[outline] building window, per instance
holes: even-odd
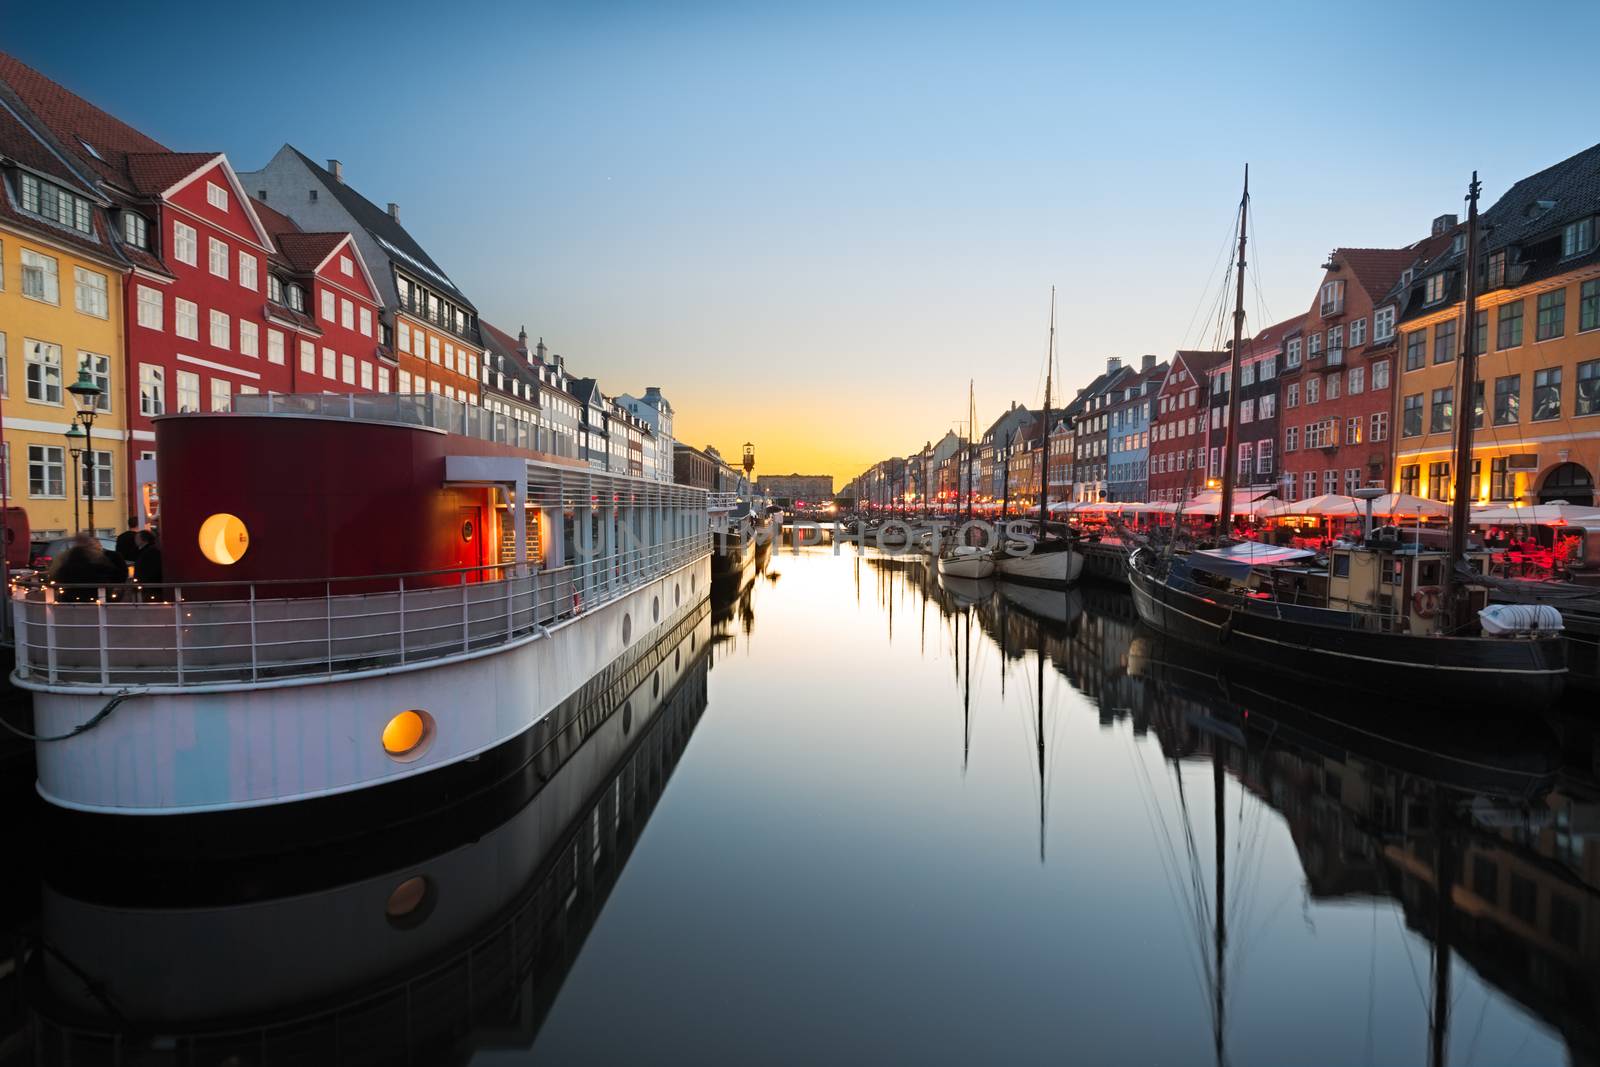
[[[91,208],[89,201],[42,180],[31,174],[21,174],[22,206],[25,211],[79,232],[87,234],[93,231]]]
[[[1347,495],[1353,495],[1356,490],[1360,487],[1360,472],[1359,468],[1347,468],[1344,472],[1344,493]]]
[[[1523,301],[1519,300],[1500,306],[1497,313],[1497,334],[1496,343],[1497,351],[1521,345],[1523,338]]]
[[[1424,304],[1430,304],[1438,303],[1445,298],[1447,287],[1447,272],[1440,271],[1426,279],[1424,290]]]
[[[1600,360],[1590,360],[1577,364],[1574,415],[1582,416],[1600,413]]]
[[[298,284],[290,283],[285,286],[285,296],[288,306],[293,310],[304,313],[305,309],[305,298],[304,289]]]
[[[1406,337],[1406,371],[1415,370],[1424,366],[1426,346],[1426,330],[1410,331]]]
[[[141,249],[148,249],[148,221],[140,214],[130,211],[122,211],[121,216],[123,237],[126,244]]]
[[[1400,469],[1400,492],[1410,495],[1417,495],[1420,489],[1420,464],[1409,464]]]
[[[281,331],[269,328],[267,332],[267,358],[270,363],[281,365],[285,363],[285,337]]]
[[[1253,399],[1248,399],[1240,401],[1239,412],[1239,419],[1240,423],[1248,423],[1254,421],[1255,414],[1254,409],[1255,404]]]
[[[1353,320],[1350,324],[1350,344],[1352,348],[1366,344],[1366,321],[1364,317]]]
[[[1369,441],[1374,443],[1388,440],[1388,434],[1389,412],[1375,412],[1370,417],[1370,432]]]
[[[229,253],[227,245],[222,241],[216,238],[208,238],[208,264],[209,270],[212,275],[226,279],[229,272]]]
[[[1457,321],[1452,319],[1436,324],[1434,331],[1433,364],[1439,364],[1453,361],[1457,354]]]
[[[353,262],[350,256],[341,256],[339,263],[341,272],[347,276],[353,276]]]
[[[367,361],[361,361],[359,366],[360,378],[360,386],[364,389],[371,390],[373,387],[373,367],[371,363]]]
[[[1533,421],[1542,421],[1560,418],[1561,367],[1536,370],[1534,374],[1533,385],[1533,409],[1531,417]]]
[[[1301,354],[1302,342],[1300,338],[1291,338],[1286,345],[1286,367],[1292,369],[1301,366]]]
[[[1600,328],[1600,278],[1583,282],[1580,289],[1580,332]]]
[[[1515,475],[1509,469],[1507,456],[1499,456],[1491,458],[1490,486],[1489,493],[1492,500],[1510,500],[1514,498]]]
[[[25,338],[26,390],[27,399],[35,402],[59,405],[62,401],[62,348],[58,345]]]
[[[111,378],[110,373],[111,361],[109,356],[79,351],[79,371],[86,373],[100,390],[94,404],[95,410],[102,412],[110,412],[112,408]]]
[[[1320,400],[1321,378],[1314,376],[1306,379],[1305,384],[1305,401],[1307,405],[1317,404]]]
[[[302,373],[310,374],[315,373],[316,364],[315,357],[315,347],[312,342],[302,340],[299,344],[299,368]]]
[[[1364,435],[1364,419],[1360,416],[1349,416],[1346,421],[1346,444],[1360,444]]]
[[[1422,429],[1423,396],[1419,394],[1412,394],[1404,397],[1403,404],[1402,437],[1408,437],[1421,436]]]
[[[355,361],[353,356],[346,354],[341,357],[342,382],[353,385],[356,383]]]
[[[1273,418],[1275,414],[1276,400],[1275,395],[1269,393],[1260,397],[1258,401],[1258,410],[1259,418],[1264,420]]]
[[[199,374],[180,370],[176,374],[177,409],[179,413],[191,413],[201,411],[200,402],[200,379]]]
[[[1307,358],[1315,358],[1321,353],[1323,335],[1319,332],[1310,334],[1308,338],[1307,353]]]
[[[1474,381],[1472,412],[1472,428],[1477,429],[1483,428],[1485,388],[1485,382],[1482,378]]]
[[[79,267],[74,269],[75,289],[75,307],[79,312],[103,319],[109,317],[108,292],[108,280],[106,275]]]
[[[231,343],[231,324],[229,316],[225,313],[213,308],[209,313],[209,338],[211,346],[228,350]]]
[[[1317,482],[1317,472],[1308,470],[1303,473],[1303,491],[1302,498],[1308,500],[1318,495]]]
[[[23,248],[20,254],[22,274],[22,295],[28,298],[52,304],[59,304],[59,281],[57,260]]]
[[[1372,375],[1371,386],[1374,391],[1386,389],[1390,386],[1390,363],[1386,360],[1372,363]]]
[[[139,370],[140,392],[140,413],[145,416],[157,416],[165,413],[165,372],[163,367],[142,363]]]
[[[321,317],[328,322],[333,322],[337,321],[336,297],[332,291],[323,288],[320,294]]]
[[[1338,473],[1337,469],[1331,468],[1323,471],[1323,492],[1326,494],[1335,494],[1338,490]]]
[[[441,346],[440,337],[429,335],[428,340],[429,358],[431,362],[437,365],[441,363]]]
[[[231,408],[231,386],[227,380],[213,377],[210,382],[210,408],[212,412],[228,412]]]
[[[137,321],[140,326],[158,330],[163,329],[163,297],[160,291],[140,284],[137,290]]]
[[[1337,372],[1328,374],[1325,380],[1325,399],[1330,400],[1335,400],[1339,398],[1341,391],[1341,375]]]
[[[1352,367],[1348,373],[1347,394],[1352,396],[1363,393],[1365,389],[1365,367]]]
[[[256,323],[241,319],[238,324],[239,332],[239,348],[241,355],[252,357],[259,357],[259,329]]]
[[[1497,378],[1495,384],[1495,395],[1493,415],[1493,424],[1498,425],[1508,425],[1518,423],[1520,407],[1520,390],[1521,380],[1520,375],[1511,375]]]
[[[364,336],[371,337],[373,324],[371,310],[364,307],[359,310],[359,327],[360,331]]]
[[[190,266],[197,266],[197,234],[194,228],[178,220],[173,221],[173,257],[177,260]]]
[[[1437,461],[1429,464],[1429,473],[1428,496],[1433,499],[1447,502],[1450,498],[1450,463],[1446,461]]]
[[[1449,432],[1453,427],[1453,386],[1434,389],[1431,395],[1429,432],[1434,433]]]
[[[322,350],[321,372],[322,376],[330,380],[337,380],[337,355],[333,349],[324,346]]]
[[[65,451],[63,446],[28,445],[29,492],[32,497],[56,498],[65,497]]]
[[[354,308],[352,302],[346,298],[341,298],[340,313],[340,325],[345,329],[354,329]]]
[[[1563,258],[1584,254],[1594,248],[1594,219],[1592,216],[1567,225],[1563,232]]]
[[[1331,354],[1334,350],[1342,350],[1343,346],[1343,325],[1337,325],[1329,328],[1327,332],[1327,346]]]
[[[1564,330],[1565,290],[1561,289],[1542,294],[1538,298],[1536,328],[1536,339],[1541,341],[1563,336]]]
[[[1271,474],[1273,469],[1273,460],[1274,442],[1270,439],[1264,439],[1256,443],[1256,474]]]
[[[1258,366],[1257,371],[1259,380],[1263,382],[1270,380],[1276,377],[1276,358],[1261,361]]]
[[[389,368],[380,365],[377,369],[377,391],[381,393],[389,393],[391,380]]]
[[[255,292],[258,288],[258,271],[255,257],[242,250],[238,254],[238,277],[241,287]]]
[[[1506,254],[1503,250],[1492,254],[1488,257],[1486,275],[1486,289],[1494,289],[1504,285],[1505,279]]]
[[[1474,332],[1474,347],[1473,351],[1475,355],[1482,355],[1488,351],[1488,332],[1489,328],[1488,311],[1485,309],[1476,311],[1475,320],[1476,328]]]
[[[206,185],[207,201],[210,206],[219,210],[228,211],[228,193],[223,187],[208,181]]]
[[[1387,342],[1394,337],[1396,309],[1392,304],[1375,310],[1373,317],[1373,340],[1377,343]]]
[[[190,301],[175,297],[174,305],[175,315],[175,331],[178,337],[191,340],[198,340],[198,309],[196,304]]]
[[[412,392],[412,378],[410,372],[403,369],[398,371],[398,387],[397,391],[402,394],[408,394]]]
[[[1344,284],[1343,280],[1333,280],[1324,284],[1321,289],[1320,310],[1323,317],[1340,314],[1343,310]]]

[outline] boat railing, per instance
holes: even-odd
[[[711,512],[726,512],[731,511],[738,505],[738,497],[736,492],[713,492],[707,494],[707,510]]]
[[[492,649],[519,640],[634,591],[708,554],[704,533],[593,556],[558,566],[514,564],[335,579],[290,579],[245,583],[213,582],[149,585],[14,585],[12,591],[17,680],[42,685],[114,689],[263,683],[388,669]],[[673,603],[654,605],[651,618],[633,620],[634,631],[644,633],[686,598],[700,594],[691,586],[672,591]]]

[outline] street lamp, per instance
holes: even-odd
[[[95,458],[92,446],[92,425],[97,412],[98,401],[103,391],[90,374],[87,366],[81,366],[79,377],[67,390],[74,395],[78,409],[77,419],[83,426],[85,440],[84,447],[84,474],[86,489],[88,527],[92,533],[95,527],[94,513],[95,491]]]
[[[72,477],[72,486],[71,490],[74,512],[73,531],[75,535],[81,528],[79,513],[79,492],[78,485],[80,465],[80,458],[83,454],[87,436],[78,422],[74,421],[64,435],[67,442],[67,450],[71,457]]]

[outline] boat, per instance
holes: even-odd
[[[938,558],[937,569],[939,575],[970,580],[988,579],[995,573],[996,565],[993,555],[989,550],[971,546],[958,545],[951,548]]]
[[[370,829],[473,790],[485,776],[518,761],[551,711],[594,678],[627,669],[629,659],[694,611],[711,586],[711,500],[703,490],[581,467],[503,444],[488,411],[441,396],[261,394],[239,397],[230,413],[165,415],[155,420],[165,581],[114,600],[95,587],[19,586],[12,590],[17,686],[33,691],[38,792],[50,805],[86,816],[183,834],[186,820],[236,822],[252,811],[315,834],[343,818]],[[321,477],[285,485],[286,468],[319,469]],[[282,835],[240,833],[239,841],[266,844]],[[134,757],[138,774],[117,772]]]
[[[1077,582],[1083,573],[1084,559],[1069,540],[1048,536],[1049,484],[1050,465],[1049,446],[1049,430],[1054,351],[1055,317],[1055,290],[1052,286],[1044,404],[1040,425],[1040,496],[1038,532],[1027,552],[1018,552],[1009,541],[994,552],[998,574],[1006,580],[1063,588]]]
[[[754,562],[758,538],[754,521],[747,505],[724,517],[712,532],[712,548],[711,577],[720,583],[734,579],[748,571]]]
[[[1150,627],[1224,655],[1270,669],[1390,695],[1401,694],[1457,705],[1523,709],[1548,707],[1562,695],[1568,670],[1559,614],[1546,607],[1499,637],[1483,624],[1487,596],[1472,592],[1456,573],[1487,572],[1488,553],[1468,550],[1465,537],[1470,465],[1459,458],[1471,454],[1472,419],[1458,420],[1458,480],[1449,549],[1441,551],[1392,530],[1329,551],[1326,567],[1308,564],[1310,553],[1245,541],[1210,550],[1178,551],[1139,547],[1129,559],[1129,582],[1138,615]],[[1234,325],[1230,381],[1238,381],[1249,199],[1247,171],[1239,212]],[[1468,199],[1468,263],[1476,258],[1478,182],[1474,173]],[[1232,515],[1234,464],[1223,463],[1219,515]],[[1237,389],[1231,391],[1223,456],[1233,456],[1239,398]],[[1468,330],[1461,367],[1470,396],[1475,342]],[[1469,269],[1465,304],[1467,322],[1475,312],[1475,277]]]

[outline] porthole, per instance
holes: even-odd
[[[426,711],[411,709],[398,713],[387,722],[382,733],[382,745],[387,755],[399,762],[410,762],[419,758],[425,753],[431,742],[435,728],[433,719]]]
[[[693,573],[691,575],[691,592],[694,592],[696,588],[697,575]]]
[[[386,918],[391,925],[400,929],[412,929],[424,922],[432,912],[437,900],[437,893],[429,879],[419,875],[402,881],[391,893],[386,902]]]
[[[659,622],[660,614],[660,600],[659,596],[654,596],[652,603],[652,622]]]
[[[681,605],[681,583],[675,583],[674,594],[674,604],[675,608]]]
[[[681,648],[674,651],[674,671],[678,670],[681,666]]]
[[[658,671],[652,678],[652,699],[659,697],[660,689],[660,675]]]
[[[461,537],[464,542],[470,542],[474,539],[476,531],[474,520],[468,520],[463,521],[461,528]]]
[[[231,565],[239,561],[247,552],[249,545],[249,535],[246,526],[237,516],[227,513],[218,513],[210,516],[201,525],[198,536],[198,543],[203,555],[210,561],[219,565]]]
[[[691,633],[691,652],[695,651],[697,644],[697,635]]]
[[[622,639],[625,645],[631,642],[632,630],[631,614],[625,613],[622,624]]]

